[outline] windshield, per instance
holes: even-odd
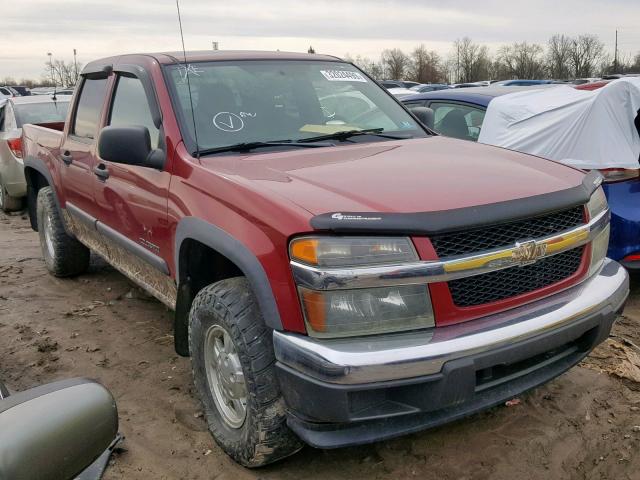
[[[196,149],[192,114],[186,75],[188,70],[199,151],[246,142],[293,141],[346,131],[377,129],[383,133],[400,133],[408,137],[425,137],[426,133],[409,114],[372,81],[352,65],[338,62],[306,61],[237,61],[233,62],[205,62],[167,67],[167,75],[185,142],[193,153]],[[355,137],[349,141],[389,140],[383,137],[367,136]]]
[[[69,104],[69,101],[60,101],[52,102],[34,103],[14,104],[18,129],[25,124],[34,124],[49,123],[64,122],[65,120]]]

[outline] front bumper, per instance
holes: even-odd
[[[618,312],[622,309],[629,291],[628,274],[618,263],[606,259],[601,271],[584,282],[566,291],[510,311],[461,324],[421,331],[360,338],[321,340],[291,333],[273,332],[279,380],[288,409],[288,426],[304,441],[318,448],[334,448],[377,441],[443,424],[497,404],[548,381],[577,363],[607,337]]]

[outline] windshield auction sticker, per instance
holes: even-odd
[[[357,72],[344,70],[321,70],[320,72],[327,80],[332,81],[364,82],[365,83],[367,82],[366,78],[361,74]]]

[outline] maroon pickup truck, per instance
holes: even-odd
[[[260,466],[291,454],[306,443],[323,449],[377,441],[438,425],[497,404],[545,382],[576,364],[607,336],[628,295],[628,276],[618,264],[605,258],[609,232],[609,211],[598,176],[530,156],[436,136],[417,119],[428,121],[430,112],[424,109],[411,113],[356,66],[331,56],[251,52],[121,55],[89,63],[84,69],[63,132],[36,126],[24,126],[23,145],[31,223],[40,235],[44,259],[53,276],[82,275],[92,250],[175,311],[175,346],[178,354],[191,356],[195,381],[213,437],[229,455],[245,466]]]

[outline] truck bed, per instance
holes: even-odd
[[[25,124],[22,128],[22,144],[23,152],[25,157],[29,155],[40,157],[38,153],[44,148],[49,150],[49,153],[55,157],[60,148],[64,127],[64,122],[54,122],[56,123],[32,124]]]

